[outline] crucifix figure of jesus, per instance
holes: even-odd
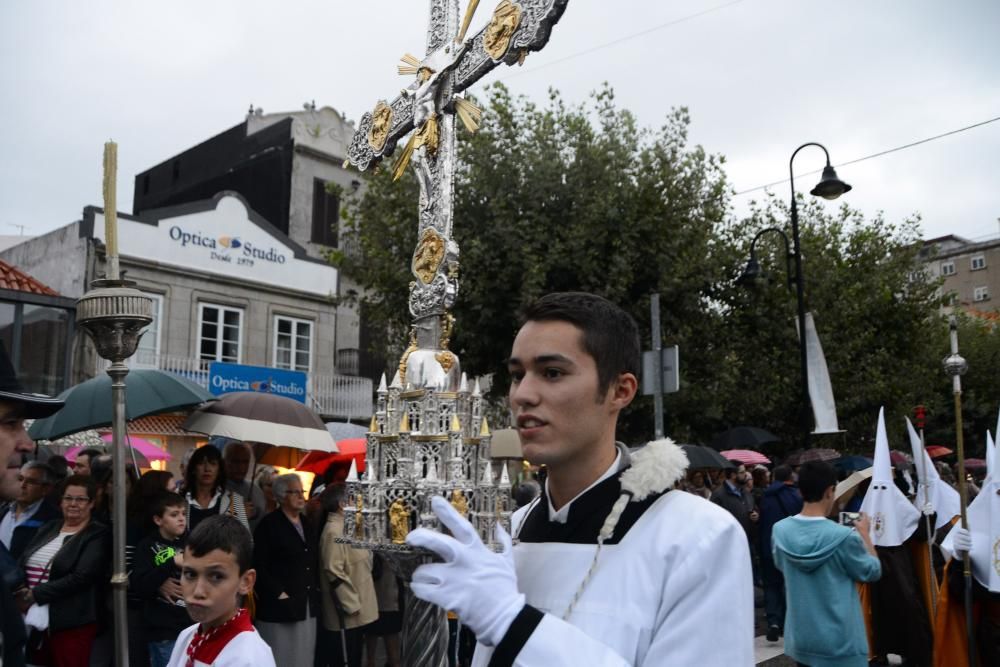
[[[409,309],[414,322],[409,347],[400,362],[400,380],[404,386],[455,391],[461,375],[457,356],[447,349],[453,321],[449,313],[458,292],[459,248],[453,237],[453,182],[456,165],[455,118],[456,114],[469,131],[476,131],[482,112],[464,98],[461,93],[499,64],[522,63],[529,52],[540,50],[547,42],[553,25],[559,20],[569,0],[500,0],[486,26],[470,37],[465,38],[479,1],[470,0],[461,23],[459,19],[459,0],[430,0],[430,20],[427,36],[427,52],[423,60],[404,54],[398,73],[413,76],[415,80],[389,103],[382,99],[362,117],[348,150],[348,162],[364,172],[395,152],[399,141],[410,135],[394,166],[394,178],[398,178],[409,164],[413,166],[420,188],[417,244],[410,264],[414,279],[410,284]]]

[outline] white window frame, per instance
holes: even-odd
[[[974,302],[980,302],[989,300],[990,299],[988,286],[976,286],[973,291],[973,298]]]
[[[133,362],[132,366],[138,368],[158,368],[161,351],[161,343],[163,335],[163,331],[162,327],[163,321],[163,311],[164,295],[158,293],[144,292],[144,295],[150,298],[153,302],[152,306],[153,322],[142,330],[145,332],[152,330],[156,336],[155,344],[152,350],[153,359],[151,361],[139,359],[139,354],[142,349],[142,341],[146,339],[147,333],[144,333],[136,350],[136,354],[131,358]]]
[[[977,255],[970,258],[970,270],[974,271],[981,270],[986,268],[986,260],[984,255]]]
[[[942,261],[940,268],[940,275],[945,276],[955,275],[956,269],[954,261]]]
[[[311,372],[313,358],[315,331],[315,322],[312,320],[284,315],[275,315],[273,319],[272,364],[273,368],[284,368],[288,370]],[[292,325],[292,345],[290,359],[291,362],[289,367],[280,366],[278,360],[278,327],[281,320],[289,321]],[[296,327],[300,324],[307,324],[309,327],[309,351],[308,366],[304,369],[296,367],[296,362],[297,350],[295,342],[297,340]]]
[[[232,363],[242,363],[245,313],[243,308],[230,306],[208,302],[199,302],[198,322],[195,357],[200,363],[209,363],[213,361]],[[219,328],[217,333],[220,337],[222,324],[225,312],[236,312],[239,316],[239,321],[237,347],[237,357],[235,361],[221,359],[221,337],[216,339],[217,347],[214,359],[202,358],[202,352],[204,313],[207,307],[219,310],[220,318],[217,324]]]

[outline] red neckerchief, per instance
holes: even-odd
[[[196,660],[206,664],[211,665],[228,643],[237,635],[242,632],[253,631],[253,625],[245,608],[240,608],[233,617],[220,626],[203,631],[202,625],[199,627],[186,650],[187,660],[186,667],[194,667]]]

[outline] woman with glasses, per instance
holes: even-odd
[[[57,667],[85,667],[89,664],[91,649],[98,630],[99,612],[105,591],[110,559],[109,530],[102,524],[91,519],[97,494],[95,482],[88,476],[72,475],[63,482],[61,498],[62,519],[56,519],[45,524],[26,548],[19,561],[27,576],[27,586],[16,593],[23,612],[27,613],[28,624],[34,627],[29,642],[29,663]]]
[[[303,521],[302,512],[306,504],[301,481],[296,474],[277,475],[273,481],[273,492],[279,508],[261,518],[254,534],[254,566],[257,572],[256,593],[256,625],[259,633],[272,649],[276,665],[313,665],[316,636],[316,619],[320,612],[320,604],[317,571],[318,563],[316,534],[310,522]]]

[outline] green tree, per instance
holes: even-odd
[[[869,221],[845,204],[833,212],[816,200],[799,200],[800,230],[807,309],[813,313],[834,389],[840,427],[848,432],[845,440],[826,444],[871,452],[878,410],[884,406],[892,446],[908,450],[903,419],[919,403],[936,410],[935,368],[944,323],[938,311],[937,283],[919,269],[919,218],[891,224],[880,215]],[[749,289],[733,283],[722,295],[726,316],[722,323],[730,369],[720,377],[728,422],[764,425],[784,437],[789,446],[802,442],[801,379],[794,290],[781,287],[787,277],[784,248],[778,235],[763,235],[757,246],[759,260],[779,278],[763,288]],[[744,259],[749,256],[749,241],[757,231],[769,227],[785,228],[789,216],[787,206],[774,197],[754,207],[748,218],[740,225],[738,247]]]
[[[998,413],[1000,406],[1000,374],[996,373],[1000,365],[1000,334],[998,328],[1000,313],[995,310],[991,312],[959,312],[956,317],[960,354],[968,361],[968,370],[962,377],[962,403],[964,444],[967,457],[984,457],[987,429],[996,437]],[[954,448],[956,442],[955,435],[954,395],[951,381],[943,372],[942,360],[950,353],[950,338],[946,328],[940,334],[935,342],[935,355],[929,359],[928,370],[935,374],[934,410],[928,410],[927,438],[928,444],[942,444]]]

